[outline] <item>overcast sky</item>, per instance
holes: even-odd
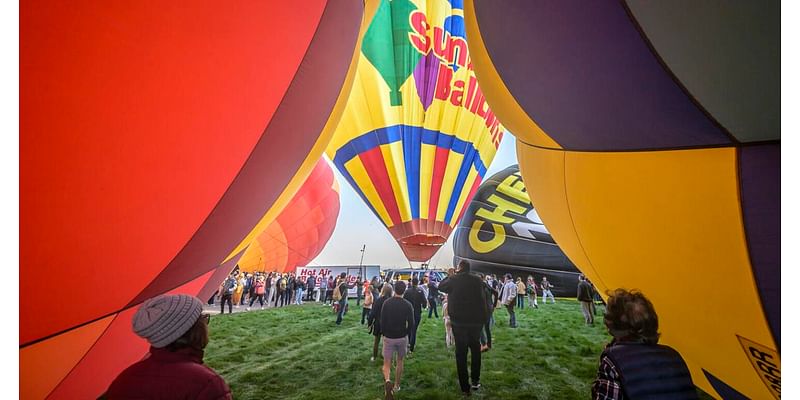
[[[409,267],[409,263],[393,238],[379,220],[369,209],[338,171],[334,168],[335,173],[341,187],[340,200],[341,207],[336,227],[331,238],[319,256],[310,262],[309,266],[352,264],[358,265],[360,258],[362,245],[366,245],[363,264],[378,264],[385,268],[392,267]],[[514,137],[506,131],[495,159],[491,164],[484,179],[517,162]],[[453,257],[452,234],[447,242],[432,258],[431,265],[437,267],[446,267],[452,264]],[[413,263],[413,267],[419,267],[419,263]]]

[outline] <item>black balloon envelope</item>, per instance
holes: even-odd
[[[501,276],[509,272],[515,277],[522,277],[524,282],[531,274],[538,285],[545,276],[553,286],[553,294],[557,296],[575,296],[579,272],[575,266],[557,245],[541,220],[531,202],[522,179],[518,165],[512,165],[492,176],[480,186],[455,231],[454,244],[455,264],[464,259],[469,261],[473,271]]]

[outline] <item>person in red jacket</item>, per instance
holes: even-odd
[[[111,400],[118,399],[196,399],[219,400],[232,399],[231,391],[222,377],[203,363],[204,349],[209,342],[208,330],[209,314],[202,314],[202,303],[195,297],[183,294],[175,295],[159,295],[144,302],[133,317],[133,330],[139,336],[147,340],[151,345],[149,354],[142,360],[125,369],[111,384],[103,398]]]

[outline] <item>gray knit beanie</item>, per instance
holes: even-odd
[[[160,348],[167,346],[185,334],[196,322],[202,311],[202,302],[195,297],[183,294],[170,295],[164,294],[145,301],[133,317],[133,329],[136,334],[149,341],[153,347]]]

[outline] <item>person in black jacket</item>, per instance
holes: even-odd
[[[382,308],[386,300],[390,298],[393,294],[393,290],[392,286],[388,284],[384,284],[379,297],[374,302],[368,318],[368,325],[374,337],[373,351],[371,361],[375,361],[376,357],[377,357],[378,347],[382,335],[380,321]]]
[[[698,398],[689,370],[680,354],[669,346],[659,345],[658,318],[652,303],[640,292],[617,289],[610,293],[604,320],[607,330],[614,337],[601,354],[597,377],[592,386],[592,399],[616,400],[631,399],[684,399],[693,400]]]
[[[438,284],[435,279],[431,279],[428,285],[428,299],[429,309],[428,318],[430,319],[434,313],[437,320],[439,317],[437,308],[437,304],[439,295]]]
[[[463,394],[469,396],[471,390],[478,390],[480,386],[481,357],[480,334],[489,317],[488,303],[483,281],[478,276],[471,273],[469,262],[463,260],[459,263],[457,272],[453,273],[452,269],[448,271],[449,276],[442,281],[439,286],[440,291],[448,294],[448,312],[452,325],[456,348],[456,363],[460,387]],[[471,352],[471,367],[468,373],[466,360],[468,351]],[[471,377],[472,383],[468,382]]]
[[[384,339],[383,350],[383,373],[385,381],[385,399],[393,400],[395,392],[399,390],[404,366],[403,363],[409,341],[409,337],[415,325],[414,308],[403,296],[406,290],[406,282],[397,280],[394,285],[395,295],[383,302],[381,314],[381,328]],[[390,378],[393,354],[397,354],[394,386]]]
[[[314,288],[315,290],[316,277],[312,275],[309,275],[306,279],[306,301],[312,301],[314,296],[313,297]]]
[[[426,308],[427,299],[422,291],[418,286],[419,280],[416,276],[412,280],[412,287],[405,291],[403,298],[412,304],[414,313],[414,324],[409,334],[409,352],[413,352],[415,349],[417,331],[421,320],[422,308]]]

